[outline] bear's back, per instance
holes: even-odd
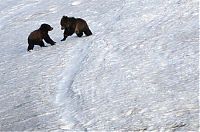
[[[85,31],[83,30],[88,29],[88,25],[87,25],[86,21],[80,18],[77,18],[76,21],[76,29],[74,30],[80,30]]]
[[[32,32],[31,32],[28,38],[28,39],[32,40],[41,41],[44,37],[44,36],[40,30],[36,30]]]
[[[76,22],[81,23],[86,23],[86,21],[85,20],[81,18],[77,18],[76,21]]]

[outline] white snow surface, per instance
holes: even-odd
[[[198,0],[81,0],[2,0],[0,6],[0,41],[1,39],[0,54],[0,131],[31,131],[35,130],[48,131],[65,131],[69,130],[80,131],[110,131],[114,130],[121,131],[198,131],[199,127],[198,120],[199,107],[198,98],[199,87],[198,86],[199,72],[198,68],[199,56],[199,39]],[[60,20],[63,15],[78,17],[85,19],[93,32],[92,36],[79,38],[75,35],[68,37],[66,41],[62,42],[63,32],[60,28]],[[27,38],[30,32],[39,28],[42,23],[48,23],[55,29],[48,33],[53,40],[57,42],[55,46],[50,46],[42,48],[36,45],[32,52],[27,52]]]

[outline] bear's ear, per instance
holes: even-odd
[[[67,16],[63,16],[63,18],[69,18]]]

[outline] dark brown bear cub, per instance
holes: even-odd
[[[32,32],[30,34],[28,37],[28,47],[27,51],[33,50],[34,46],[35,45],[39,45],[41,47],[47,47],[44,45],[43,38],[47,44],[48,43],[52,45],[54,45],[56,42],[53,41],[48,34],[48,32],[53,30],[53,29],[50,25],[46,24],[42,24],[39,29]]]
[[[64,28],[64,37],[61,41],[67,40],[66,39],[67,37],[73,35],[71,34],[76,33],[78,37],[80,37],[84,34],[83,33],[87,36],[93,35],[92,34],[92,33],[87,24],[86,21],[80,18],[76,18],[72,17],[63,16],[60,22],[61,27],[62,31]]]

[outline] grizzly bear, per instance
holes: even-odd
[[[67,40],[66,39],[67,37],[73,35],[71,34],[76,33],[78,37],[80,37],[84,34],[83,33],[87,36],[93,35],[92,34],[92,33],[87,24],[86,21],[80,18],[77,18],[64,16],[61,19],[60,23],[61,27],[61,30],[65,29],[64,30],[64,37],[61,41]]]
[[[53,30],[53,29],[50,25],[46,24],[42,24],[39,29],[36,30],[30,33],[30,35],[28,37],[28,47],[27,51],[33,50],[34,46],[35,45],[39,45],[41,47],[47,47],[44,45],[43,38],[47,44],[48,43],[52,45],[54,45],[56,42],[53,41],[48,34],[48,32]]]

